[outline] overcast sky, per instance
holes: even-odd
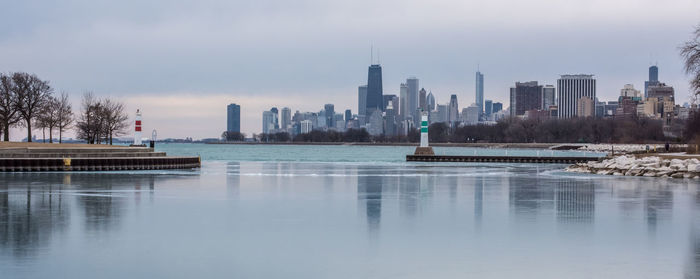
[[[553,85],[560,74],[593,73],[598,80],[597,95],[603,101],[616,99],[623,84],[630,83],[642,91],[649,65],[658,62],[660,80],[675,87],[678,103],[687,102],[689,93],[688,79],[683,72],[677,46],[690,38],[693,27],[700,23],[700,0],[596,0],[578,1],[544,0],[526,1],[502,0],[300,1],[278,0],[226,1],[199,0],[125,1],[78,0],[52,1],[22,0],[5,3],[0,11],[0,72],[27,71],[50,81],[56,90],[69,92],[77,110],[82,92],[89,90],[124,101],[130,110],[143,109],[144,131],[158,130],[159,137],[218,137],[226,126],[226,104],[241,104],[243,133],[260,133],[262,111],[274,106],[303,111],[320,111],[324,103],[335,103],[336,112],[348,108],[357,111],[357,86],[366,84],[371,45],[380,52],[385,94],[398,94],[400,83],[410,76],[419,77],[420,86],[435,93],[438,103],[447,103],[451,94],[457,94],[461,108],[474,102],[475,72],[478,64],[485,77],[485,98],[508,104],[508,89],[517,81],[535,80]],[[19,139],[26,133],[17,130],[12,138]]]

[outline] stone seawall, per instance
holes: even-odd
[[[566,168],[566,171],[572,172],[587,173],[606,175],[631,176],[660,177],[685,178],[692,178],[696,179],[700,178],[700,160],[695,158],[683,159],[666,159],[654,156],[638,158],[627,155],[623,155],[600,161],[594,161],[572,165]]]

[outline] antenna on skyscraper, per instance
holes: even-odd
[[[381,64],[380,59],[380,53],[379,48],[377,54],[378,57],[377,64]]]
[[[373,58],[373,46],[371,43],[371,58],[370,65],[374,63]]]

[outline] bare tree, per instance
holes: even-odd
[[[42,129],[43,138],[45,143],[45,130],[48,129],[49,131],[49,143],[53,143],[53,130],[58,127],[58,124],[60,120],[59,108],[59,100],[52,96],[49,96],[48,100],[44,104],[41,109],[39,114],[36,119],[36,127]]]
[[[12,77],[17,101],[15,106],[27,129],[27,141],[32,142],[32,124],[40,110],[48,98],[52,94],[53,90],[49,85],[47,81],[43,81],[33,74],[23,73],[14,73]]]
[[[685,73],[691,76],[690,85],[695,94],[700,94],[700,25],[697,25],[693,33],[694,38],[691,39],[683,44],[680,48],[680,55],[684,58],[685,62]]]
[[[78,117],[77,122],[75,127],[77,131],[77,137],[86,140],[89,144],[93,144],[99,141],[100,119],[99,121],[100,115],[101,105],[92,92],[87,92],[83,94],[82,103],[82,109],[81,113]]]
[[[104,135],[111,146],[113,143],[113,137],[123,135],[129,126],[128,120],[128,116],[125,111],[124,104],[119,102],[108,98],[102,101],[104,124]]]
[[[58,130],[59,134],[59,143],[62,143],[62,132],[70,128],[74,121],[74,116],[72,110],[72,106],[70,103],[68,95],[66,92],[61,92],[60,96],[58,96],[57,101],[58,109],[57,107],[58,113],[58,121],[56,126]]]
[[[0,73],[0,127],[2,127],[2,132],[4,141],[9,141],[9,128],[16,125],[20,120],[19,114],[16,108],[16,103],[17,99],[15,90],[13,90],[14,84],[12,77],[8,74],[4,74]]]

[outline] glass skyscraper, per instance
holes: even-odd
[[[377,64],[369,66],[368,73],[367,93],[366,102],[366,114],[371,115],[373,110],[383,110],[383,96],[382,79],[382,75],[381,66]]]
[[[476,98],[475,98],[477,106],[479,107],[479,114],[482,114],[484,111],[484,87],[483,82],[484,76],[478,70],[476,73]]]
[[[227,131],[230,132],[240,132],[240,106],[236,104],[232,103],[227,106]]]

